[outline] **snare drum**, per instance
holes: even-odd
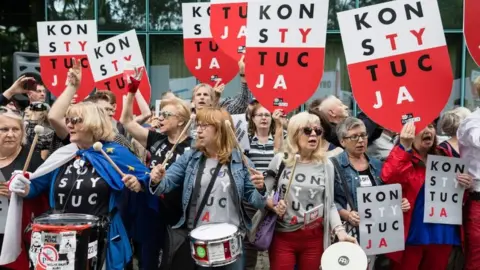
[[[241,255],[243,251],[242,244],[242,234],[236,226],[226,223],[221,223],[217,224],[213,224],[203,225],[191,231],[189,235],[191,242],[190,241],[191,246],[192,256],[197,265],[208,267],[213,267],[224,266],[235,262]]]
[[[34,219],[32,227],[32,238],[29,256],[35,269],[47,270],[45,269],[80,270],[88,269],[92,270],[101,269],[103,265],[103,248],[105,244],[105,231],[102,227],[99,218],[95,216],[82,214],[70,214],[52,214],[39,217]]]

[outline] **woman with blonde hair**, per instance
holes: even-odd
[[[460,157],[459,151],[459,147],[457,135],[457,131],[462,121],[469,116],[472,112],[467,108],[463,107],[459,107],[452,110],[448,111],[444,113],[440,120],[440,130],[446,135],[450,137],[449,139],[439,144],[439,147],[441,147],[452,153],[453,157]]]
[[[196,125],[198,134],[196,144],[196,149],[184,153],[167,171],[161,166],[156,166],[151,173],[151,184],[150,191],[154,194],[159,195],[167,193],[183,184],[183,210],[181,220],[173,227],[183,229],[186,233],[202,225],[217,223],[228,223],[234,225],[241,230],[249,229],[251,222],[241,205],[241,201],[245,200],[258,209],[265,207],[265,190],[263,175],[253,169],[253,165],[249,160],[247,165],[242,162],[242,153],[235,149],[236,139],[232,130],[233,124],[232,118],[226,110],[214,108],[204,108],[196,116]],[[243,269],[243,259],[238,259],[236,262],[220,269]],[[188,262],[192,260],[189,250],[189,242],[185,238],[184,246],[187,250],[181,259]],[[191,269],[192,265],[190,265],[172,269]],[[204,198],[211,198],[207,204],[202,204]],[[211,193],[207,194],[209,183],[211,186]]]
[[[267,207],[279,216],[269,253],[271,270],[292,269],[297,264],[299,270],[319,269],[322,252],[330,245],[331,233],[334,232],[340,241],[356,242],[355,238],[348,235],[343,227],[334,202],[334,166],[326,157],[326,152],[319,141],[323,131],[319,118],[315,115],[307,112],[301,112],[291,118],[288,125],[285,153],[277,154],[269,165],[266,181],[269,190],[275,190],[279,192],[281,200],[275,206],[272,199],[268,200]],[[304,217],[312,212],[317,212],[317,218],[307,222]]]
[[[126,230],[120,215],[123,210],[122,206],[130,203],[124,202],[125,194],[130,192],[138,192],[143,188],[147,188],[148,170],[128,149],[112,141],[115,136],[111,122],[104,109],[91,102],[82,102],[69,107],[66,113],[65,121],[70,137],[71,144],[63,147],[52,154],[39,169],[32,174],[32,179],[28,179],[31,173],[24,174],[20,171],[15,172],[9,186],[10,191],[22,197],[34,198],[42,194],[49,193],[50,206],[54,212],[65,213],[76,213],[96,216],[100,218],[107,218],[111,221],[104,227],[100,228],[101,232],[107,233],[105,239],[111,239],[118,238],[118,241],[105,241],[98,240],[98,252],[102,251],[103,246],[107,245],[106,252],[106,269],[122,269],[131,259],[131,249]],[[123,173],[123,175],[119,174],[101,153],[93,147],[95,142],[102,142],[104,151]],[[81,259],[75,261],[75,268],[82,268],[76,263],[83,263]],[[128,219],[136,219],[141,217],[129,215]],[[156,206],[152,203],[152,209]]]

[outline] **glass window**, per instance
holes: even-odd
[[[149,2],[150,30],[155,31],[182,31],[182,3],[195,2],[206,2],[208,1],[185,0],[150,0]]]
[[[476,108],[480,106],[480,99],[474,86],[474,81],[480,77],[480,70],[479,66],[475,63],[473,59],[467,49],[466,56],[466,61],[465,84],[465,95],[464,106],[472,110],[472,112]]]
[[[438,0],[439,7],[442,19],[444,29],[462,29],[463,23],[463,0]],[[359,6],[362,7],[392,1],[390,0],[359,0]]]
[[[337,18],[337,12],[339,12],[347,10],[354,9],[356,6],[355,0],[329,0],[329,9],[328,22],[327,29],[330,30],[339,30],[339,26]]]
[[[132,29],[142,30],[145,31],[146,25],[146,0],[130,0],[126,1],[118,0],[98,0],[98,30],[115,31],[126,31]],[[161,5],[156,1],[152,0],[157,5]]]
[[[353,100],[351,87],[347,70],[346,62],[342,42],[339,34],[328,34],[327,39],[324,66],[324,71],[321,82],[313,96],[309,99],[308,104],[315,99],[326,97],[332,95],[339,97],[342,101],[352,109],[353,107]]]
[[[94,19],[94,0],[71,0],[69,1],[65,0],[46,0],[47,8],[47,12],[48,20],[79,20]]]

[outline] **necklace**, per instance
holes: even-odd
[[[17,154],[21,148],[20,146],[17,150],[8,156],[4,157],[0,157],[0,160],[6,160],[11,157]]]

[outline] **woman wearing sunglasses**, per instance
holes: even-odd
[[[305,112],[301,112],[291,118],[288,125],[285,152],[276,155],[270,164],[266,181],[269,190],[275,189],[280,195],[280,201],[276,206],[270,198],[266,206],[279,216],[271,245],[269,250],[270,266],[272,270],[294,269],[295,264],[301,270],[318,270],[320,266],[320,260],[324,250],[330,245],[330,232],[334,231],[341,241],[356,242],[355,238],[348,236],[343,227],[334,202],[334,168],[331,162],[327,159],[325,151],[320,143],[320,138],[323,132],[319,118],[315,115]]]
[[[177,141],[179,142],[172,154],[172,157],[167,164],[167,169],[186,151],[191,148],[192,140],[187,131],[180,137],[182,131],[187,124],[190,118],[190,112],[183,101],[177,98],[162,100],[160,108],[158,130],[153,131],[143,127],[133,119],[133,114],[132,110],[133,106],[134,93],[129,93],[125,103],[120,121],[128,133],[142,146],[150,152],[151,157],[148,165],[150,169],[162,164]],[[159,216],[152,217],[152,229],[147,238],[153,242],[148,247],[144,247],[145,256],[142,265],[148,269],[156,269],[161,248],[165,242],[164,237],[168,226],[173,226],[179,221],[182,211],[181,197],[182,192],[182,188],[178,188],[161,197]]]
[[[2,205],[7,203],[6,200],[10,198],[10,193],[8,189],[7,182],[10,178],[13,172],[18,170],[22,170],[25,164],[29,151],[29,147],[24,146],[25,131],[22,118],[19,112],[2,106],[0,109],[0,200],[2,200]],[[48,209],[46,195],[33,200],[28,200],[24,202],[23,213],[23,218],[21,228],[22,233],[30,222],[32,214],[36,217]],[[23,251],[14,263],[4,266],[8,269],[28,269],[28,259],[25,252]],[[32,171],[36,170],[43,162],[39,152],[34,152],[31,161],[27,170]],[[23,241],[22,247],[27,246],[30,242],[30,234],[22,234]],[[0,234],[0,245],[2,245],[4,234]],[[6,220],[0,220],[4,225]],[[8,211],[5,207],[2,211]]]

